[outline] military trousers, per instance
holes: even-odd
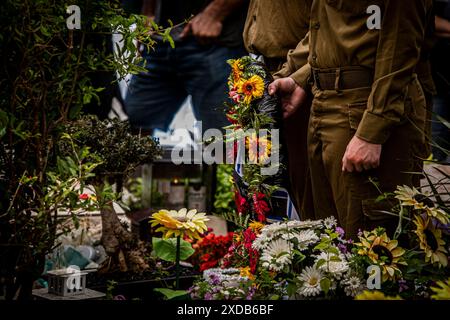
[[[284,142],[286,143],[288,159],[287,167],[290,180],[290,194],[301,219],[302,220],[315,219],[314,206],[312,194],[310,170],[308,163],[308,153],[307,140],[310,109],[312,101],[312,97],[308,97],[308,101],[291,116],[283,120],[283,124]]]
[[[413,172],[421,171],[423,161],[422,157],[425,140],[425,131],[426,105],[424,93],[415,75],[406,89],[404,115],[403,120],[391,130],[388,140],[382,145],[381,160],[378,168],[361,172],[342,172],[342,161],[347,145],[355,134],[367,105],[367,101],[371,91],[370,87],[338,91],[330,90],[320,90],[316,87],[313,88],[314,97],[310,115],[308,137],[308,154],[313,198],[316,218],[320,219],[334,215],[345,231],[348,238],[356,238],[358,230],[370,230],[378,226],[385,227],[391,236],[398,223],[398,218],[386,213],[397,203],[393,200],[379,201],[378,197],[385,192],[393,192],[398,185],[414,186],[418,180]]]

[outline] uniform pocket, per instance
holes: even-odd
[[[357,130],[364,113],[367,108],[367,102],[362,102],[360,103],[349,104],[347,105],[348,109],[348,115],[350,128],[355,131]]]

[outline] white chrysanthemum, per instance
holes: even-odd
[[[296,292],[301,295],[306,297],[319,295],[321,292],[320,282],[322,279],[322,272],[314,267],[305,267],[302,272],[298,278],[298,280],[302,283],[300,287]]]
[[[342,283],[344,287],[344,291],[348,297],[349,296],[354,297],[363,292],[366,288],[362,281],[358,276],[352,275],[347,275],[345,279],[342,282]]]
[[[335,217],[333,216],[329,216],[331,217],[328,217],[323,220],[323,225],[324,223],[325,228],[330,229],[335,228],[333,227],[337,226],[337,221]]]
[[[268,245],[270,241],[266,236],[265,234],[261,233],[254,241],[252,244],[252,247],[257,250],[261,250],[266,248]]]
[[[314,229],[322,228],[323,224],[322,220],[306,220],[304,221],[295,221],[295,226],[296,228],[309,229],[309,228]],[[292,222],[294,222],[293,220]]]
[[[283,239],[279,239],[271,242],[268,247],[263,250],[261,257],[262,266],[270,270],[279,271],[283,270],[285,267],[291,263],[292,254],[291,253],[291,247],[289,242]]]
[[[301,231],[294,234],[295,237],[298,245],[298,250],[302,251],[308,249],[308,246],[317,242],[318,242],[319,238],[316,233],[312,230],[301,230]]]
[[[330,273],[334,278],[338,279],[342,278],[340,277],[349,270],[349,266],[344,255],[343,254],[337,255],[333,253],[322,252],[316,257],[315,261],[316,265],[320,260],[326,261],[318,268],[322,271]],[[340,261],[336,261],[338,257]]]

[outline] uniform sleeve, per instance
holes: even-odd
[[[290,50],[287,56],[287,62],[283,66],[281,70],[274,74],[274,78],[290,77],[298,84],[303,88],[307,87],[309,80],[311,72],[310,66],[308,62],[309,50],[309,31],[303,39],[302,39],[294,50]]]
[[[380,33],[374,71],[374,81],[365,112],[355,135],[368,142],[382,145],[389,137],[392,127],[400,123],[405,118],[405,102],[408,86],[412,81],[416,66],[420,57],[420,50],[424,41],[427,13],[431,7],[430,1],[424,0],[410,0],[406,5],[404,1],[393,0],[387,0],[383,9],[381,29],[368,31]]]

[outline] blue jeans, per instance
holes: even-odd
[[[230,48],[213,44],[204,46],[199,44],[193,37],[176,43],[175,48],[171,48],[169,44],[161,42],[157,43],[154,51],[142,53],[146,63],[147,72],[136,75],[132,77],[125,103],[125,108],[132,126],[146,130],[159,129],[166,131],[174,117],[186,98],[191,95],[194,114],[197,120],[202,121],[203,129],[216,128],[221,129],[228,124],[224,112],[224,104],[227,100],[227,80],[231,70],[225,61],[247,54],[243,48]]]
[[[446,126],[433,115],[432,130],[432,139],[433,143],[447,150],[450,150],[450,129]],[[441,93],[433,98],[433,112],[438,115],[450,122],[450,91]],[[435,160],[442,161],[446,161],[448,154],[439,148],[434,146],[433,147],[433,156]]]

